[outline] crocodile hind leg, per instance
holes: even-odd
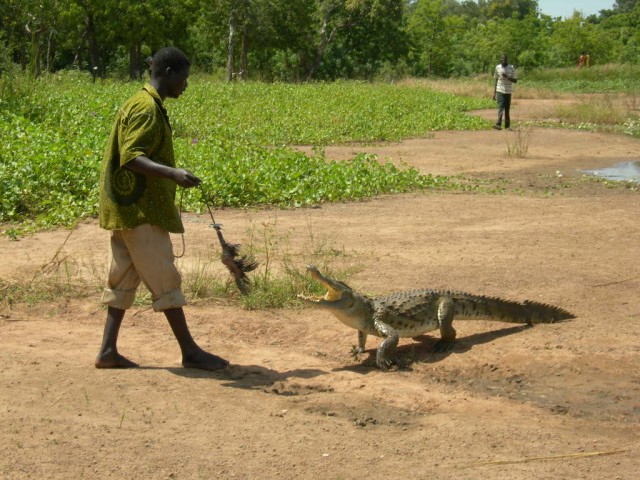
[[[452,326],[454,315],[454,307],[452,299],[448,297],[444,297],[439,300],[437,315],[438,323],[441,337],[434,346],[434,351],[440,353],[449,351],[454,347],[456,336],[456,331]]]
[[[374,326],[379,335],[385,339],[382,342],[378,347],[376,357],[376,363],[379,368],[386,370],[390,368],[395,363],[395,350],[399,341],[399,336],[395,329],[378,318],[374,314]]]

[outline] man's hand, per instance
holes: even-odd
[[[143,175],[166,178],[173,180],[177,184],[185,188],[191,188],[199,185],[202,181],[190,172],[186,170],[157,163],[145,156],[138,156],[127,163],[124,168]]]
[[[186,170],[178,168],[174,170],[173,180],[180,186],[186,188],[190,188],[198,186],[201,182],[201,179],[200,179],[188,171]]]

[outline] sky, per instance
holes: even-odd
[[[593,14],[597,14],[600,10],[612,8],[616,0],[538,0],[539,10],[543,13],[552,17],[571,17],[574,10],[581,11],[585,17]]]

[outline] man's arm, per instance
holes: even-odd
[[[201,182],[199,178],[186,170],[167,166],[157,163],[145,156],[138,156],[125,164],[124,167],[133,172],[148,176],[160,177],[170,179],[180,186],[187,188],[198,186]]]

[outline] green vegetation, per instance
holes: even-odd
[[[571,103],[558,103],[554,110],[554,116],[560,120],[564,126],[578,129],[608,131],[640,137],[640,117],[638,108],[640,87],[640,67],[636,65],[605,65],[584,69],[573,68],[537,70],[525,73],[526,79],[523,83],[526,89],[551,92],[556,95],[569,94],[581,94],[573,98]]]
[[[584,17],[580,1],[575,4],[576,12],[569,18],[553,18],[541,10],[538,0],[218,0],[150,0],[131,2],[120,0],[65,0],[47,1],[25,0],[0,0],[0,75],[13,61],[35,77],[68,68],[77,68],[100,77],[141,78],[147,67],[145,58],[164,46],[171,45],[182,48],[192,60],[194,69],[228,79],[301,82],[310,80],[375,79],[396,80],[405,77],[466,76],[492,72],[502,52],[507,52],[517,68],[551,68],[576,66],[581,51],[589,52],[592,65],[640,63],[640,3],[636,0],[618,0],[608,3],[612,8]]]
[[[193,171],[203,179],[209,202],[217,206],[245,207],[259,205],[302,206],[447,185],[448,180],[421,174],[414,169],[379,163],[374,156],[362,153],[350,161],[326,161],[321,147],[332,142],[365,142],[397,140],[441,129],[474,129],[486,127],[486,122],[463,111],[492,105],[488,100],[465,98],[414,87],[399,87],[354,83],[292,85],[284,84],[225,84],[203,77],[193,79],[187,93],[177,102],[170,101],[169,110],[174,128],[177,157],[181,165]],[[97,181],[103,147],[118,106],[141,85],[107,82],[94,84],[85,76],[68,72],[32,81],[22,78],[18,89],[0,101],[0,189],[4,192],[0,202],[0,222],[30,222],[39,227],[74,223],[78,218],[95,215],[97,207]],[[184,209],[199,211],[205,207],[198,191],[186,191],[182,200]],[[314,155],[308,156],[291,147],[298,144],[318,145]]]
[[[572,68],[556,68],[527,70],[525,75],[527,87],[547,89],[557,92],[576,93],[616,93],[637,94],[640,90],[640,69],[639,65],[607,64],[582,69]]]

